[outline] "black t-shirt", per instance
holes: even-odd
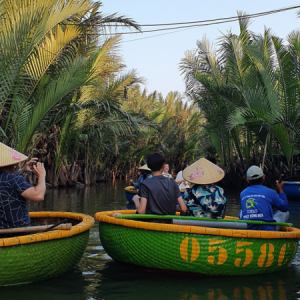
[[[158,175],[160,176],[155,176],[140,183],[139,196],[147,199],[146,214],[169,215],[174,215],[176,211],[177,199],[181,196],[179,188],[176,182],[172,179],[166,177],[162,175]]]

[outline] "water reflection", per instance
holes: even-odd
[[[15,287],[1,287],[1,299],[18,299],[31,300],[33,296],[38,299],[75,300],[89,299],[101,300],[119,299],[146,300],[150,299],[199,300],[284,300],[298,299],[297,293],[300,289],[300,255],[299,250],[292,266],[285,270],[277,273],[256,276],[212,277],[167,274],[154,272],[130,265],[114,262],[105,252],[100,243],[98,229],[98,223],[90,230],[90,238],[88,246],[82,260],[72,271],[56,279]],[[98,211],[122,209],[134,209],[133,205],[127,203],[124,192],[125,182],[118,182],[113,185],[100,184],[94,187],[86,188],[77,188],[55,189],[47,191],[46,200],[41,203],[30,203],[28,208],[32,211],[46,210],[80,212],[93,215]],[[239,190],[224,190],[228,201],[228,215],[237,215],[240,209]],[[295,226],[300,228],[300,201],[294,200],[290,202],[290,220]]]
[[[147,271],[140,268],[118,263],[112,261],[107,263],[105,268],[101,270],[101,283],[95,299],[139,299],[148,300],[157,299],[200,300],[221,300],[230,299],[253,300],[286,300],[293,299],[296,294],[292,292],[295,287],[295,283],[293,279],[299,277],[299,271],[294,267],[279,273],[255,276],[250,276],[244,277],[240,276],[230,277],[207,277],[186,275],[184,276],[180,275],[166,274]]]

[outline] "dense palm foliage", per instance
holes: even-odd
[[[161,94],[153,93],[148,96],[144,90],[142,93],[138,87],[128,91],[127,100],[122,107],[131,114],[145,116],[152,126],[145,127],[142,133],[133,141],[125,155],[129,155],[128,159],[132,161],[141,161],[150,153],[154,151],[159,151],[163,153],[171,167],[177,173],[184,161],[192,161],[195,157],[199,156],[202,133],[202,116],[198,109],[196,109],[184,102],[181,95],[176,92],[170,92],[164,100]]]
[[[53,0],[41,1],[25,0],[4,1],[0,2],[0,24],[1,28],[0,39],[1,56],[0,61],[0,109],[1,113],[0,128],[0,137],[2,141],[29,155],[38,149],[49,168],[48,180],[57,186],[58,178],[62,177],[67,154],[71,154],[75,160],[84,157],[90,159],[89,154],[94,145],[89,140],[91,136],[101,144],[101,132],[127,135],[139,129],[139,124],[119,108],[124,85],[130,85],[140,81],[134,73],[121,77],[116,77],[122,66],[115,51],[120,41],[119,37],[102,40],[101,33],[112,25],[121,24],[125,26],[139,28],[132,20],[114,15],[105,17],[98,11],[102,3],[85,0],[71,0],[67,1]],[[85,162],[86,175],[91,171],[88,161]],[[74,151],[74,145],[79,145],[78,151]],[[87,175],[85,182],[90,182]],[[101,152],[97,150],[93,154]]]
[[[249,19],[240,17],[240,35],[229,33],[220,38],[218,50],[215,50],[205,37],[197,43],[197,50],[188,52],[182,60],[180,67],[185,77],[187,93],[203,113],[206,119],[205,128],[216,151],[221,164],[227,168],[237,167],[237,161],[242,174],[250,164],[261,164],[265,171],[270,170],[278,173],[284,170],[293,176],[298,167],[297,155],[300,149],[299,137],[300,129],[300,74],[299,70],[300,54],[300,35],[299,31],[292,32],[288,37],[287,43],[282,39],[271,34],[271,29],[265,29],[264,35],[257,35],[248,30]]]
[[[165,101],[139,94],[137,84],[143,81],[134,71],[124,74],[124,66],[117,51],[121,41],[119,36],[111,37],[107,34],[112,26],[119,25],[139,30],[139,26],[133,20],[115,14],[106,16],[100,11],[102,2],[88,0],[0,0],[0,7],[0,113],[0,140],[5,143],[30,156],[37,156],[45,163],[47,170],[47,181],[55,186],[73,184],[78,181],[92,185],[102,173],[108,178],[115,175],[116,170],[124,172],[140,162],[150,149],[170,152],[179,162],[196,149],[196,143],[186,132],[198,132],[194,127],[196,121],[191,119],[187,124],[189,109],[175,94],[172,99]],[[137,111],[130,101],[143,101],[150,98],[155,108],[155,115],[151,115],[147,110]],[[182,112],[182,121],[175,117],[177,109],[177,114]],[[179,138],[174,145],[171,141],[176,134]],[[177,132],[180,125],[184,129],[181,133]],[[179,157],[182,149],[183,156]]]

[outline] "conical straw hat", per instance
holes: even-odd
[[[144,170],[151,171],[147,165],[146,163],[145,165],[144,165],[137,169],[140,170]]]
[[[0,167],[2,167],[12,165],[25,161],[28,157],[22,154],[11,148],[0,142]]]
[[[192,183],[197,184],[210,184],[215,183],[221,180],[222,180],[225,175],[224,171],[221,168],[204,158],[201,158],[201,159],[197,161],[188,167],[183,171],[183,175],[184,179]]]

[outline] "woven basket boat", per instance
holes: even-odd
[[[30,212],[30,218],[38,225],[56,224],[64,219],[68,219],[67,222],[72,223],[72,230],[55,230],[42,233],[31,234],[9,238],[0,238],[0,286],[14,284],[21,284],[43,280],[59,276],[68,271],[79,262],[86,248],[89,238],[89,229],[94,225],[94,219],[87,215],[77,213],[61,212]]]
[[[299,198],[300,200],[300,182],[298,181],[285,181],[284,184],[283,188],[284,192],[288,198]]]
[[[137,192],[137,191],[134,186],[129,186],[125,188],[126,197],[129,203],[133,203],[132,199],[135,194],[136,196]]]
[[[116,212],[124,214],[132,214],[136,211],[126,210],[122,211],[100,212],[95,214],[95,219],[99,221],[99,230],[101,242],[107,254],[116,260],[149,268],[170,271],[195,273],[207,275],[245,275],[275,272],[286,268],[290,265],[296,253],[300,236],[300,230],[292,227],[282,227],[282,231],[265,231],[243,230],[223,229],[203,227],[145,222],[113,218],[112,214]]]

